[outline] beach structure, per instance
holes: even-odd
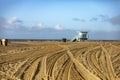
[[[88,32],[86,31],[81,31],[70,41],[75,42],[76,42],[88,40]]]
[[[3,46],[7,46],[8,44],[8,40],[6,39],[2,39],[1,42],[2,47]]]

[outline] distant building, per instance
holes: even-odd
[[[79,35],[77,35],[70,41],[74,42],[79,41],[83,41],[88,40],[88,32],[86,31],[81,31],[77,34]]]

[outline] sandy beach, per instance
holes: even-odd
[[[15,42],[13,41],[9,43],[8,46],[0,46],[0,79],[3,80],[120,80],[120,42],[88,42],[65,42],[67,43],[61,42],[47,42],[33,41]]]

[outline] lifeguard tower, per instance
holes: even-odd
[[[77,34],[79,35],[77,35],[70,41],[75,42],[76,42],[88,40],[88,32],[86,31],[81,31]]]

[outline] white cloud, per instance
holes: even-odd
[[[22,23],[22,20],[21,20],[16,17],[13,17],[7,20],[8,25],[9,24],[12,25],[16,23]]]
[[[6,19],[6,26],[4,26],[8,29],[14,29],[22,27],[24,25],[22,23],[23,21],[14,16],[14,17],[9,18],[11,19]]]
[[[4,30],[10,28],[10,24],[8,23],[7,19],[6,19],[2,17],[0,17],[0,30],[2,30],[6,31]]]
[[[43,28],[44,27],[42,22],[39,22],[36,27],[39,29]]]
[[[63,29],[61,25],[59,24],[58,24],[53,28],[57,30],[62,30]]]

